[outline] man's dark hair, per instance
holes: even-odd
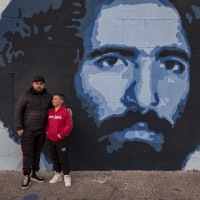
[[[36,76],[33,78],[33,82],[41,82],[45,83],[45,81],[44,77],[40,76]]]

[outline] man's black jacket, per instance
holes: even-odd
[[[32,88],[30,88],[30,90],[22,94],[18,100],[16,105],[15,112],[15,126],[17,130],[25,129],[31,132],[41,132],[45,131],[46,120],[48,111],[51,105],[52,96],[48,93],[46,89],[45,89],[41,92],[36,91]]]

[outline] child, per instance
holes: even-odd
[[[68,158],[69,135],[72,129],[71,112],[69,115],[67,108],[63,105],[65,98],[63,94],[55,94],[53,97],[52,103],[54,107],[48,112],[48,119],[46,129],[46,135],[49,140],[50,146],[50,151],[53,164],[53,170],[55,171],[55,175],[53,177],[49,182],[50,183],[56,183],[60,181],[62,181],[62,175],[61,170],[63,171],[64,177],[65,186],[70,188],[71,184],[71,178],[69,174],[70,172]]]

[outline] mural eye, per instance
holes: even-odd
[[[100,68],[105,69],[103,70],[107,70],[115,66],[124,65],[126,65],[127,62],[125,60],[115,56],[108,56],[104,57],[96,61],[96,65]]]
[[[185,64],[179,61],[175,61],[170,60],[166,61],[161,65],[163,65],[162,67],[166,69],[171,71],[173,73],[178,74],[182,74],[185,70]]]

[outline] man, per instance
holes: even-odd
[[[190,67],[191,49],[181,20],[181,16],[174,5],[168,1],[156,0],[145,1],[129,0],[119,0],[105,1],[96,4],[93,18],[86,21],[86,29],[83,35],[84,45],[85,49],[84,56],[75,77],[75,87],[83,106],[98,128],[98,142],[104,144],[108,155],[105,155],[105,158],[112,154],[113,156],[120,155],[121,162],[116,162],[112,167],[117,165],[121,170],[124,165],[129,165],[131,169],[180,169],[186,156],[191,150],[195,146],[196,142],[184,147],[183,137],[187,142],[188,134],[189,126],[184,120],[183,113],[186,109],[186,104],[189,100],[190,76]],[[180,124],[182,127],[183,133],[181,133]]]
[[[29,187],[31,183],[31,180],[39,182],[44,182],[44,177],[40,176],[38,172],[39,168],[40,156],[45,140],[45,134],[46,136],[45,130],[47,115],[48,110],[51,104],[51,100],[52,98],[45,88],[45,79],[41,76],[36,76],[33,80],[32,87],[26,92],[21,95],[16,105],[15,112],[15,124],[18,134],[21,138],[21,145],[23,157],[23,169],[24,179],[22,183],[22,189],[25,189]]]

